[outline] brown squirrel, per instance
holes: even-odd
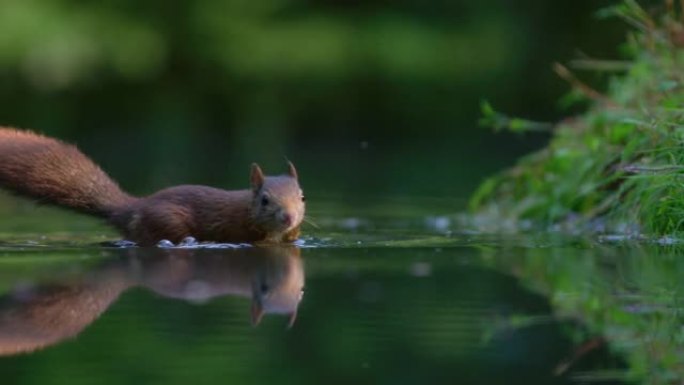
[[[33,132],[0,126],[0,186],[15,193],[36,199],[41,203],[53,204],[102,218],[119,230],[126,238],[142,246],[153,245],[164,239],[176,243],[190,236],[202,241],[238,243],[245,242],[291,242],[297,239],[305,211],[304,196],[298,182],[297,171],[292,163],[288,161],[288,175],[265,176],[258,164],[253,164],[251,170],[251,189],[229,191],[200,185],[184,185],[168,188],[146,197],[134,197],[122,191],[118,185],[91,160],[72,145]]]

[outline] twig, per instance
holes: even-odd
[[[661,166],[649,167],[632,164],[630,165],[626,165],[621,169],[627,173],[633,174],[652,173],[650,174],[665,173],[676,172],[684,170],[684,166],[675,165],[667,166]]]
[[[577,361],[588,353],[603,346],[606,342],[603,337],[596,337],[587,341],[578,347],[572,354],[572,355],[561,362],[557,365],[553,372],[554,375],[559,376],[563,374]]]
[[[578,59],[570,61],[570,66],[575,69],[585,70],[602,71],[626,71],[630,69],[632,65],[632,62],[626,61],[608,60],[586,59]]]
[[[617,105],[611,100],[605,96],[581,81],[570,71],[566,67],[559,63],[555,63],[553,68],[556,73],[560,77],[569,83],[572,87],[580,92],[589,98],[589,99],[601,102],[612,107],[617,107]]]

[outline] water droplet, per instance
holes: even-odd
[[[162,248],[170,248],[176,246],[170,241],[165,239],[163,240],[162,240],[157,243],[157,247]]]

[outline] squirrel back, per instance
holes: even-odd
[[[117,183],[74,146],[33,132],[0,127],[0,186],[15,193],[36,199],[40,203],[52,204],[104,218],[130,240],[142,245],[153,245],[165,239],[175,243],[190,236],[202,241],[241,243],[246,242],[292,242],[298,237],[300,225],[304,218],[304,199],[294,164],[288,162],[288,174],[279,176],[265,176],[258,165],[252,164],[250,189],[229,191],[205,186],[186,185],[168,188],[146,197],[133,197],[121,190]]]
[[[133,201],[132,197],[123,192],[115,182],[93,162],[72,145],[28,131],[23,131],[0,126],[0,186],[16,193],[36,199],[40,203],[53,204],[73,209],[80,212],[101,217],[108,217],[114,209]]]

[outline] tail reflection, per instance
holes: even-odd
[[[130,249],[124,257],[95,268],[78,278],[63,279],[15,289],[12,293],[0,297],[0,355],[10,355],[38,350],[76,335],[101,315],[118,297],[121,293],[132,287],[145,287],[163,296],[203,303],[215,297],[228,295],[252,298],[251,315],[252,324],[256,326],[266,313],[286,314],[289,318],[289,327],[294,323],[304,284],[304,271],[299,249],[292,247],[275,247],[271,248],[249,248],[218,252],[209,250],[169,249],[143,250]]]

